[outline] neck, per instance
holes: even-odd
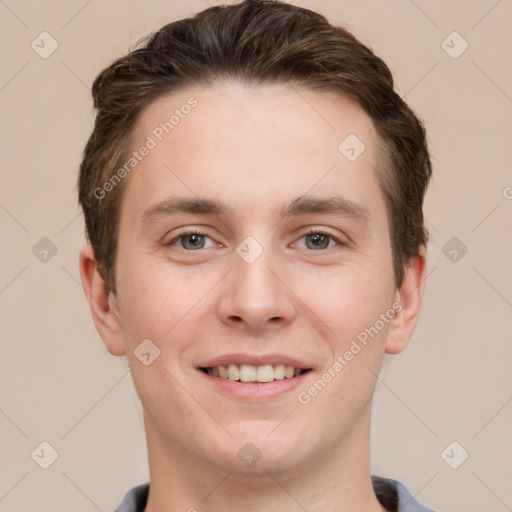
[[[270,512],[374,512],[386,512],[375,497],[371,482],[369,466],[369,412],[363,419],[365,429],[358,425],[342,445],[325,453],[318,453],[298,468],[281,472],[264,472],[244,474],[211,465],[203,460],[198,460],[178,447],[169,445],[145,416],[145,421],[150,472],[150,490],[146,512],[170,512],[178,510],[190,512],[238,511],[257,512],[264,510]]]

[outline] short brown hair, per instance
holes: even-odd
[[[120,206],[126,179],[101,198],[97,193],[122,164],[129,144],[131,131],[142,110],[158,97],[193,86],[211,85],[226,80],[235,80],[244,84],[259,85],[286,83],[311,90],[337,92],[357,102],[372,119],[384,147],[382,170],[377,173],[386,202],[389,219],[395,281],[398,287],[403,280],[404,268],[428,239],[422,212],[423,199],[431,174],[431,166],[423,124],[395,91],[392,75],[385,63],[344,28],[332,26],[323,16],[310,10],[271,0],[247,0],[235,5],[211,7],[190,18],[170,23],[148,38],[135,49],[101,72],[94,82],[92,90],[96,112],[95,126],[85,148],[79,176],[79,200],[84,212],[87,236],[93,247],[100,271],[109,289],[115,293],[115,267]]]

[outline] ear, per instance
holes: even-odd
[[[115,295],[109,291],[100,273],[92,246],[88,245],[80,251],[79,263],[82,285],[91,310],[92,316],[97,330],[105,345],[111,354],[118,356],[125,355],[126,351],[123,341],[121,326],[119,319],[119,314]]]
[[[385,347],[385,352],[389,354],[396,354],[402,351],[406,347],[411,336],[416,326],[422,301],[426,271],[426,254],[425,247],[421,246],[418,255],[411,260],[408,266],[405,270],[404,278],[400,286],[396,291],[396,303],[401,304],[401,309],[397,309],[394,318],[391,320]]]

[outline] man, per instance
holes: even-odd
[[[384,63],[344,29],[332,27],[321,15],[294,6],[263,0],[250,0],[231,6],[210,8],[192,18],[166,25],[137,49],[102,71],[92,87],[98,117],[80,168],[79,193],[90,243],[80,254],[81,277],[96,326],[110,353],[129,358],[134,383],[143,407],[151,482],[128,492],[118,512],[215,511],[426,511],[399,482],[369,475],[369,436],[372,395],[383,356],[403,351],[415,327],[422,299],[427,235],[422,216],[423,198],[431,172],[424,127],[393,89],[393,78]]]

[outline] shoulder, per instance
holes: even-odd
[[[119,506],[114,512],[143,512],[146,506],[149,490],[149,482],[135,487],[128,491],[124,497],[123,500]]]
[[[372,476],[372,482],[374,489],[376,495],[382,505],[390,510],[396,510],[402,512],[435,512],[435,511],[422,505],[416,500],[402,483],[392,479],[376,476]]]

